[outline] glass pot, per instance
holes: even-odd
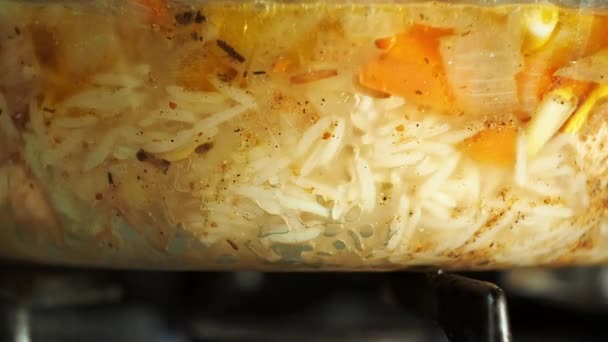
[[[520,3],[512,1],[402,2],[358,1],[174,1],[170,0],[28,1],[0,0],[0,256],[38,262],[125,268],[177,269],[344,270],[392,270],[427,264],[448,269],[490,269],[534,265],[592,264],[608,261],[608,119],[608,18],[600,2]]]

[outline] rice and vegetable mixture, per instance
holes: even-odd
[[[2,255],[55,262],[166,268],[272,267],[342,269],[392,269],[418,265],[435,265],[447,268],[492,268],[516,265],[606,262],[608,258],[608,147],[608,19],[603,12],[580,11],[548,5],[516,5],[489,7],[449,4],[313,4],[213,2],[191,7],[182,3],[157,0],[44,3],[5,0],[0,2],[0,193]]]

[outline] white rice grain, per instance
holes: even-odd
[[[455,199],[453,197],[446,193],[437,191],[437,192],[433,193],[430,199],[434,201],[442,206],[450,209],[456,207],[457,203]]]
[[[323,151],[323,146],[319,144],[314,147],[314,148],[312,152],[306,159],[302,165],[300,169],[300,175],[305,176],[309,175],[318,165],[320,158],[321,155]]]
[[[540,196],[549,197],[557,197],[562,193],[563,189],[561,189],[559,185],[557,186],[554,184],[550,184],[544,181],[540,180],[539,181],[531,182],[529,180],[525,187],[525,190],[529,191],[536,194]]]
[[[209,81],[219,92],[226,96],[231,98],[240,104],[244,106],[249,108],[254,107],[256,103],[252,95],[245,91],[241,89],[232,86],[221,81],[216,78],[210,78]]]
[[[437,162],[428,156],[426,156],[416,167],[415,174],[418,176],[426,176],[436,172],[439,167],[438,162]]]
[[[116,90],[101,88],[93,88],[78,93],[62,103],[62,108],[65,110],[72,108],[79,108],[93,110],[101,114],[106,116],[110,113],[113,114],[119,111],[140,106],[143,102],[144,96],[128,88]]]
[[[480,198],[481,177],[479,168],[471,162],[466,162],[463,167],[464,173],[463,179],[467,182],[467,186],[464,189],[468,190],[469,200],[475,202]]]
[[[342,146],[342,141],[343,143],[346,127],[346,125],[343,119],[337,118],[333,125],[333,134],[328,140],[318,158],[319,165],[325,165],[334,159],[339,150]]]
[[[170,96],[178,103],[183,102],[198,105],[204,105],[213,104],[224,103],[229,97],[222,93],[218,92],[213,92],[191,91],[185,89],[181,87],[172,85],[173,86],[167,86],[165,89]]]
[[[422,152],[435,155],[445,156],[456,152],[453,147],[449,145],[441,143],[423,140],[416,140],[405,143],[396,145],[392,150],[393,153],[397,153],[401,152],[410,151]]]
[[[421,202],[421,207],[427,215],[422,215],[422,221],[425,226],[433,226],[436,224],[443,224],[450,219],[450,212],[449,208],[440,205],[432,200],[428,199]]]
[[[498,191],[500,186],[504,184],[503,182],[506,178],[506,172],[497,168],[491,167],[483,167],[480,171],[480,196],[484,198],[490,197]]]
[[[45,134],[46,130],[44,123],[44,118],[43,113],[37,105],[35,99],[32,99],[29,104],[29,110],[30,124],[33,131],[36,135],[41,136]]]
[[[353,222],[357,221],[360,217],[361,213],[361,209],[350,204],[346,198],[347,189],[347,185],[343,184],[337,187],[335,199],[331,211],[331,216],[333,220],[338,220],[343,217],[348,222]],[[327,193],[331,193],[329,190]]]
[[[398,108],[404,105],[406,102],[404,98],[396,96],[391,96],[391,97],[384,99],[379,99],[374,102],[376,102],[376,106],[383,110],[388,111]]]
[[[315,196],[313,196],[309,190],[298,186],[292,182],[285,182],[281,187],[281,194],[291,198],[295,198],[310,201],[316,201]]]
[[[395,134],[395,135],[400,136],[404,135],[405,133],[406,132],[402,132],[396,131],[397,127],[403,125],[403,126],[407,125],[407,121],[403,120],[404,119],[400,119],[398,120],[394,120],[389,122],[382,125],[377,128],[376,129],[377,134],[381,136],[387,136]]]
[[[108,133],[98,142],[94,144],[94,148],[89,152],[85,158],[83,165],[83,171],[85,172],[89,171],[98,166],[103,162],[112,151],[119,131],[115,130]]]
[[[375,208],[376,200],[376,190],[372,171],[369,165],[366,160],[360,158],[356,160],[356,169],[359,183],[360,191],[362,196],[361,203],[361,208],[365,211],[370,211]]]
[[[517,139],[516,148],[516,159],[514,175],[515,175],[515,183],[523,188],[526,184],[527,178],[527,161],[526,142],[524,134],[520,134]]]
[[[52,121],[52,125],[58,127],[72,129],[77,128],[81,128],[93,126],[95,124],[99,121],[97,117],[90,115],[84,115],[77,117],[57,117]]]
[[[406,231],[405,232],[401,239],[401,241],[407,242],[411,241],[414,234],[419,228],[422,215],[422,209],[419,207],[414,207],[412,210],[410,206],[410,214],[408,214],[409,217]],[[405,245],[405,248],[409,249],[409,246]],[[410,205],[411,207],[411,202]]]
[[[312,199],[308,200],[292,197],[281,195],[277,195],[278,199],[281,205],[288,209],[303,212],[314,214],[321,217],[330,217],[330,210]]]
[[[449,131],[439,137],[439,142],[446,144],[454,145],[474,136],[481,131],[481,127],[476,126],[474,127],[469,127],[461,130]]]
[[[312,199],[304,199],[288,196],[285,195],[277,190],[265,190],[263,187],[249,186],[237,188],[236,192],[247,197],[257,203],[259,206],[270,214],[277,215],[283,213],[285,209],[287,209],[314,214],[323,217],[329,217],[329,209],[323,206]]]
[[[116,159],[121,160],[125,160],[131,158],[136,154],[137,150],[134,148],[126,146],[122,145],[124,146],[117,146],[113,152],[112,153],[112,154]]]
[[[560,206],[545,205],[535,206],[537,207],[532,208],[532,215],[536,215],[537,217],[542,218],[538,221],[542,221],[547,218],[569,218],[575,215],[572,209],[566,207]],[[543,222],[538,222],[541,223]]]
[[[589,195],[586,190],[587,186],[587,176],[583,173],[578,173],[575,177],[570,187],[570,193],[573,194],[572,202],[571,207],[577,207],[583,209],[587,209],[590,204],[590,200]]]
[[[50,165],[54,164],[60,160],[77,151],[81,147],[85,137],[85,131],[81,129],[77,129],[70,132],[65,136],[61,143],[58,144],[51,149],[47,150],[41,157],[41,160],[44,165]]]
[[[305,154],[315,142],[318,139],[322,136],[323,132],[327,130],[333,119],[332,117],[324,117],[319,120],[312,126],[307,129],[302,136],[295,151],[294,156],[296,158],[301,156]]]
[[[322,230],[319,228],[307,228],[297,231],[291,231],[287,233],[283,234],[279,234],[271,235],[268,238],[272,241],[277,243],[290,244],[298,244],[315,239],[321,234]]]
[[[248,198],[254,202],[262,209],[269,214],[274,215],[280,215],[283,211],[283,207],[279,204],[276,196],[270,191],[266,191],[263,187],[247,186],[243,186],[235,190],[235,193],[239,194]]]
[[[475,241],[465,246],[464,249],[465,252],[471,251],[488,246],[496,240],[496,236],[505,228],[514,224],[517,214],[517,210],[510,210],[501,216],[502,217],[489,227],[489,229],[479,235]]]
[[[402,243],[402,239],[406,232],[409,214],[410,207],[410,203],[409,199],[407,195],[402,195],[399,200],[399,204],[397,208],[396,215],[391,222],[389,226],[389,237],[387,241],[386,246],[388,250],[392,250],[396,249],[398,245]]]
[[[364,112],[360,110],[355,110],[350,115],[350,120],[353,126],[357,128],[363,132],[367,132],[373,127],[375,119],[377,115],[374,114],[376,110],[371,110],[367,112]],[[374,120],[370,120],[370,116],[372,119]]]
[[[424,137],[426,139],[433,138],[439,135],[441,135],[449,131],[450,129],[450,125],[446,123],[442,123],[444,124],[430,126],[425,130],[421,132],[420,137]]]
[[[156,139],[143,145],[143,149],[151,153],[163,153],[172,151],[180,148],[189,143],[195,139],[198,133],[199,132],[195,130],[192,129],[188,130],[182,130],[177,133],[173,136],[162,139]],[[206,139],[215,135],[211,135],[211,131],[205,131],[204,134],[201,138]]]
[[[225,122],[226,122],[238,116],[251,108],[251,106],[245,105],[238,105],[224,111],[213,114],[203,119],[194,125],[196,131],[202,131],[206,130],[210,128],[214,128]]]
[[[443,182],[449,178],[456,168],[460,159],[460,153],[456,153],[448,159],[439,169],[439,170],[435,173],[425,182],[424,182],[420,188],[419,193],[423,198],[427,198],[440,187]]]
[[[415,164],[420,161],[426,156],[421,152],[412,152],[408,153],[404,153],[396,154],[389,155],[379,156],[373,160],[373,166],[380,168],[389,168],[387,169],[398,168],[408,166]]]
[[[92,80],[94,84],[103,86],[118,87],[134,88],[138,87],[142,85],[142,79],[131,75],[126,74],[112,73],[96,74]]]
[[[168,152],[184,146],[184,145],[193,141],[197,137],[201,140],[213,137],[217,134],[219,125],[236,117],[246,111],[248,107],[242,105],[238,105],[222,112],[216,113],[195,123],[193,128],[189,130],[181,130],[172,137],[157,141],[150,142],[143,147],[148,151],[154,153]],[[201,137],[197,136],[202,133]]]
[[[541,174],[547,174],[554,175],[553,172],[561,165],[564,160],[561,156],[550,155],[545,157],[540,156],[531,161],[528,169],[528,173],[532,175]]]
[[[194,123],[196,120],[196,118],[192,112],[184,110],[179,109],[171,110],[157,109],[148,113],[146,117],[138,122],[138,126],[143,127],[147,127],[151,126],[160,121],[170,121],[186,123]]]
[[[490,215],[486,212],[484,213],[470,213],[466,215],[463,215],[463,221],[466,221],[464,228],[460,230],[458,234],[448,239],[443,240],[434,250],[435,254],[439,254],[443,252],[454,250],[460,247],[473,237],[473,236],[487,220]]]
[[[253,150],[249,150],[248,161],[249,159],[248,166],[252,171],[256,173],[274,163],[277,159],[272,155],[268,149],[264,149],[260,148],[260,149]],[[258,155],[261,151],[262,155]]]
[[[303,189],[311,189],[314,194],[320,195],[327,200],[337,200],[341,199],[342,191],[340,191],[339,187],[335,187],[331,185],[327,184],[304,177],[300,177],[295,180],[296,185]]]
[[[253,184],[258,185],[270,180],[274,176],[278,174],[290,164],[291,162],[290,158],[284,157],[276,160],[269,158],[267,163],[263,164],[256,174],[252,180]]]

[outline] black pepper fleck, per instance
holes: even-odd
[[[191,24],[194,20],[195,16],[194,12],[190,11],[188,11],[175,15],[175,19],[178,24],[183,25],[187,25]]]
[[[198,24],[202,23],[206,21],[206,17],[199,11],[201,10],[197,11],[196,15],[194,19],[195,23],[199,23]]]
[[[213,148],[213,144],[212,142],[208,142],[198,146],[195,148],[195,152],[198,154],[202,154],[207,152]]]
[[[226,239],[227,242],[233,249],[238,251],[239,249],[238,245],[234,242],[233,241],[228,239],[227,241]]]
[[[162,158],[159,162],[159,166],[164,174],[166,175],[168,172],[170,165],[171,167],[171,162],[167,160],[163,159]]]
[[[245,62],[245,58],[226,42],[218,39],[216,42],[218,47],[220,47],[223,51],[227,53],[229,57],[230,57],[239,63],[243,63]]]
[[[148,160],[149,156],[150,158],[149,154],[142,149],[140,149],[136,154],[136,156],[137,160],[142,162]]]

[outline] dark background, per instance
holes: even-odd
[[[394,286],[395,277],[400,277],[400,273],[269,273],[245,272],[165,272],[119,271],[70,269],[10,264],[0,270],[0,340],[39,341],[147,341],[155,342],[214,341],[448,341],[437,324],[415,315],[410,308],[397,304],[394,291],[406,291],[400,294],[409,296],[408,289]],[[602,268],[505,272],[467,273],[462,275],[495,283],[502,287],[507,296],[512,333],[515,341],[608,341],[608,319]],[[480,309],[474,302],[469,305],[455,305],[454,311],[467,316]],[[427,306],[424,298],[412,298]]]

